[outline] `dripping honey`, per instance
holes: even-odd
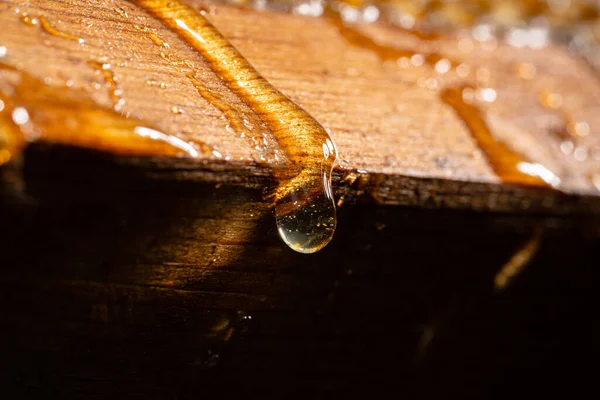
[[[194,72],[190,62],[183,60],[174,53],[169,51],[170,46],[153,30],[147,27],[134,24],[134,28],[141,32],[145,32],[156,45],[164,48],[160,53],[161,58],[169,63],[179,72],[185,75],[201,96],[211,105],[221,111],[227,121],[226,130],[236,132],[241,138],[247,138],[252,149],[253,159],[258,162],[279,161],[279,149],[270,148],[266,145],[268,141],[266,133],[267,129],[255,113],[243,102],[228,90],[224,90],[223,86],[202,78]],[[147,80],[148,85],[158,85],[157,81]],[[212,154],[219,158],[223,156],[214,150]],[[166,88],[166,84],[160,83],[161,88]],[[171,108],[172,113],[177,114],[175,108]]]
[[[202,15],[179,1],[147,0],[129,0],[134,4],[142,8],[177,34],[202,56],[211,68],[236,95],[253,110],[270,130],[285,153],[289,165],[283,170],[274,171],[279,183],[276,193],[275,208],[278,230],[285,243],[298,252],[311,253],[320,250],[332,239],[336,224],[336,212],[331,185],[331,171],[336,160],[337,153],[333,142],[326,131],[315,119],[269,84],[248,62]]]
[[[248,89],[245,84],[253,81],[255,74],[260,77],[235,49],[227,44],[232,50],[226,48],[220,53],[210,49],[212,40],[200,45],[197,38],[186,34],[185,21],[191,22],[188,31],[202,31],[212,39],[212,35],[220,39],[219,34],[202,16],[186,10],[185,6],[169,3],[170,11],[177,10],[179,17],[165,16],[169,11],[161,10],[162,16],[158,16],[156,12],[151,12],[151,4],[161,4],[165,6],[165,2],[153,1],[131,1],[144,8],[184,38],[204,57],[210,62],[211,66],[233,91],[256,112],[275,134],[281,147],[285,149],[289,162],[290,168],[284,171],[276,171],[280,184],[277,197],[279,203],[277,215],[289,215],[296,212],[297,208],[314,201],[318,194],[324,191],[326,200],[331,198],[330,175],[335,156],[335,147],[328,136],[316,121],[310,122],[310,117],[264,81]],[[510,169],[505,166],[497,167],[495,159],[487,145],[481,147],[498,174],[504,181],[534,184],[539,178],[529,173],[525,173],[517,167],[526,161],[516,161],[517,168],[507,175],[506,171]],[[376,49],[382,60],[390,60],[418,54],[409,50],[382,47],[368,38],[357,36],[351,31],[345,31],[344,37],[352,37],[355,42],[362,42],[361,47]],[[274,121],[272,117],[282,111],[295,119],[305,123],[303,132],[322,139],[320,150],[316,141],[302,138],[304,146],[299,146],[286,131],[295,131],[298,126],[291,129],[282,122]],[[477,141],[481,145],[481,133],[475,133],[485,122],[475,107],[473,112],[458,111],[457,107],[452,106],[455,111],[464,121]],[[270,106],[261,99],[264,95],[277,100],[283,98],[292,104]],[[241,71],[228,71],[222,66],[233,59],[238,66],[241,58]],[[438,54],[429,54],[425,56],[425,64],[433,65],[442,59]],[[242,125],[239,121],[239,117],[228,116],[236,131],[243,131]],[[318,222],[315,226],[335,227],[335,209],[333,210],[334,219]],[[202,96],[215,106],[219,100],[209,92]],[[320,167],[302,165],[305,160],[317,160]],[[176,28],[169,24],[168,18],[184,23]],[[522,179],[512,179],[520,174],[534,179],[530,182],[526,182]],[[301,251],[305,248],[314,249],[316,246],[306,247],[296,244],[297,250]],[[328,201],[324,201],[325,209],[329,208]],[[217,107],[226,114],[225,107]],[[521,159],[513,151],[516,160]],[[297,112],[307,115],[298,117]],[[315,213],[311,211],[306,214],[310,216]],[[306,193],[299,195],[299,189]],[[158,46],[163,45],[152,39]],[[321,209],[320,205],[311,208]],[[241,80],[232,79],[241,76]],[[513,174],[513,178],[505,178]],[[277,110],[268,109],[273,107]]]

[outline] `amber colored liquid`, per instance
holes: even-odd
[[[326,131],[313,117],[278,91],[250,65],[248,61],[232,46],[204,16],[179,1],[149,0],[129,0],[143,9],[181,37],[207,61],[212,69],[240,99],[254,111],[271,131],[288,159],[288,164],[285,169],[275,172],[279,183],[276,193],[275,208],[278,230],[285,243],[298,252],[311,253],[320,250],[332,239],[336,224],[336,211],[331,186],[331,171],[337,156],[335,145]]]
[[[109,87],[109,96],[117,112],[121,107],[124,102],[121,96],[121,91],[117,83],[117,80],[114,74],[110,69],[109,64],[105,64],[94,60],[87,61],[87,63],[90,67],[99,72],[103,75],[105,81]]]
[[[457,116],[462,120],[477,143],[478,147],[482,150],[497,176],[505,183],[512,184],[521,184],[539,186],[558,186],[561,182],[555,175],[540,164],[530,163],[503,143],[495,139],[478,107],[463,100],[463,87],[445,88],[440,95],[440,99],[454,110]]]
[[[59,37],[64,39],[76,41],[83,44],[83,39],[78,37],[61,31],[57,29],[48,21],[43,17],[39,17],[41,27],[48,33],[54,36]]]
[[[45,32],[53,36],[65,39],[79,42],[80,44],[84,43],[84,39],[56,29],[46,18],[42,16],[38,18],[23,14],[20,19],[23,23],[29,26],[35,26],[39,25]]]
[[[426,65],[433,66],[439,61],[446,58],[438,53],[422,53],[414,50],[398,48],[378,43],[373,39],[354,28],[348,25],[341,19],[339,15],[329,12],[328,14],[328,20],[338,31],[345,40],[350,44],[355,47],[367,50],[377,55],[380,61],[397,61],[401,58],[409,58],[421,54]],[[417,35],[421,40],[432,40],[430,37],[423,39],[421,35]],[[459,64],[449,60],[451,67]]]
[[[255,159],[260,162],[264,161],[268,158],[270,160],[278,160],[277,150],[272,151],[265,146],[266,139],[264,135],[268,128],[264,127],[262,122],[257,115],[248,109],[244,110],[240,105],[227,101],[221,93],[218,88],[212,88],[207,85],[197,78],[193,72],[187,72],[186,76],[205,100],[213,106],[221,111],[227,119],[229,125],[225,128],[231,128],[239,135],[248,139],[249,143],[256,152]]]
[[[530,163],[503,143],[494,138],[480,110],[475,106],[464,101],[462,95],[463,87],[445,88],[440,94],[440,99],[452,108],[456,114],[464,123],[496,173],[503,183],[557,187],[561,180],[545,167],[537,163]],[[410,58],[420,53],[407,49],[402,49],[384,45],[377,43],[371,38],[353,28],[346,25],[336,13],[328,13],[330,23],[334,25],[342,36],[353,46],[374,52],[381,61],[396,61],[401,58]],[[423,63],[432,67],[445,57],[437,53],[423,53]],[[456,66],[457,62],[449,61],[451,67]]]
[[[109,109],[102,108],[89,99],[89,94],[66,88],[52,87],[25,73],[5,64],[0,64],[0,74],[7,78],[0,90],[1,109],[0,114],[0,149],[3,163],[18,155],[27,142],[39,140],[113,152],[114,154],[145,156],[174,156],[184,154],[195,158],[205,145],[200,143],[192,144],[165,133],[136,119],[125,117]]]

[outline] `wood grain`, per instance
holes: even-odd
[[[274,165],[262,163],[247,139],[227,129],[223,110],[211,106],[181,70],[159,54],[162,39],[176,55],[192,65],[197,77],[219,89],[217,77],[180,40],[126,2],[13,1],[0,4],[0,46],[7,46],[6,63],[19,67],[50,85],[71,87],[89,93],[91,100],[108,109],[120,100],[104,74],[87,61],[110,63],[124,100],[122,111],[181,138],[206,142],[225,157],[202,155],[198,159],[125,157],[118,148],[112,153],[35,143],[25,151],[23,164],[7,164],[0,171],[8,185],[0,185],[0,220],[4,229],[0,229],[0,352],[3,356],[0,390],[6,398],[192,398],[214,394],[243,398],[324,398],[400,396],[426,398],[511,396],[523,390],[519,376],[539,395],[565,384],[571,396],[582,384],[565,373],[582,370],[595,336],[586,306],[596,304],[598,231],[597,202],[581,172],[591,164],[551,155],[557,140],[545,130],[528,130],[529,124],[552,117],[538,103],[536,90],[583,75],[589,85],[554,88],[586,110],[593,109],[594,75],[559,47],[536,52],[500,48],[480,59],[514,96],[506,115],[493,115],[505,92],[485,112],[496,133],[524,143],[534,161],[552,161],[571,172],[572,194],[501,184],[462,122],[418,81],[429,71],[382,64],[371,50],[350,45],[334,24],[320,20],[216,6],[209,17],[269,80],[331,129],[345,160],[336,172],[337,196],[343,196],[338,233],[328,248],[308,258],[285,247],[277,236],[270,203],[264,199]],[[492,288],[498,271],[539,231],[540,249],[500,293]],[[548,82],[517,82],[499,54],[533,61]],[[35,16],[43,15],[54,28],[85,41],[84,46],[22,23],[13,7]],[[385,27],[370,27],[367,34],[395,45],[415,38]],[[419,207],[384,207],[370,204],[344,205],[370,201]],[[226,98],[243,112],[245,107],[233,96]],[[511,213],[475,213],[471,210],[507,211]],[[468,210],[426,210],[422,208],[460,208]],[[0,86],[9,79],[0,74]]]
[[[597,210],[597,201],[588,196],[597,193],[591,180],[597,169],[599,116],[597,112],[600,82],[585,62],[570,55],[566,49],[552,45],[541,50],[517,49],[500,44],[492,48],[465,37],[448,37],[427,41],[400,30],[376,25],[352,28],[381,46],[449,58],[466,64],[472,73],[461,79],[454,70],[441,76],[429,66],[400,68],[396,62],[383,62],[376,51],[350,43],[336,24],[325,18],[311,18],[191,2],[199,7],[210,7],[209,19],[271,83],[309,112],[331,132],[341,156],[336,179],[344,177],[347,171],[361,170],[360,185],[338,185],[338,193],[346,193],[345,199],[375,199],[382,203],[527,212],[564,212]],[[87,91],[92,100],[105,107],[114,107],[114,89],[89,62],[109,63],[122,91],[122,113],[140,119],[182,139],[206,143],[216,151],[202,154],[196,160],[158,158],[154,163],[162,175],[174,174],[180,179],[208,179],[245,184],[268,184],[271,169],[279,163],[271,156],[279,150],[267,131],[261,132],[266,144],[257,150],[251,140],[230,128],[224,111],[209,104],[185,74],[192,72],[207,86],[227,91],[207,63],[160,23],[126,1],[77,2],[7,1],[0,8],[0,19],[4,27],[0,39],[8,51],[2,62],[21,68],[52,86],[68,86]],[[439,89],[474,80],[496,89],[497,101],[481,105],[493,134],[527,159],[542,164],[561,177],[564,192],[582,197],[567,196],[546,190],[502,184],[466,126],[439,97]],[[573,118],[589,123],[592,133],[575,143],[587,149],[585,161],[564,155],[559,147],[563,139],[553,133],[564,124],[555,112],[540,105],[539,95],[544,89],[559,93]],[[48,34],[44,29],[21,22],[21,15],[41,16],[60,31],[85,40],[85,44]],[[535,66],[536,79],[522,80],[515,71],[523,62]],[[246,107],[236,96],[224,94],[226,100],[239,109]],[[468,41],[473,49],[467,53],[461,50]]]

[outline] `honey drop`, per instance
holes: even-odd
[[[336,226],[336,212],[331,183],[331,172],[337,156],[335,145],[326,131],[313,117],[277,90],[263,77],[254,68],[203,15],[179,1],[151,0],[128,0],[133,4],[143,9],[178,35],[204,59],[232,92],[236,94],[262,121],[270,130],[287,158],[287,166],[274,171],[278,184],[275,194],[275,212],[278,231],[283,241],[292,249],[301,253],[313,253],[323,248],[332,239]]]

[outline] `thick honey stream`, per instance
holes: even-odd
[[[6,79],[0,81],[0,165],[19,155],[26,143],[38,140],[113,152],[117,154],[145,156],[157,155],[162,156],[174,156],[184,154],[194,157],[198,156],[202,144],[190,144],[176,137],[164,133],[136,119],[125,117],[109,109],[102,108],[89,99],[89,94],[66,88],[51,87],[24,72],[17,70],[13,67],[0,63],[0,76],[5,75]]]
[[[278,230],[282,239],[294,250],[303,253],[313,253],[324,247],[332,239],[336,224],[336,211],[331,186],[331,172],[337,155],[334,144],[326,131],[315,119],[269,84],[229,42],[222,36],[218,30],[199,13],[179,1],[149,0],[128,0],[146,11],[180,36],[208,62],[212,69],[240,99],[252,109],[271,130],[288,159],[287,168],[274,172],[279,182],[275,198],[275,208]]]
[[[224,90],[221,80],[217,77],[218,83],[203,79],[188,62],[168,50],[170,46],[165,42],[158,42],[150,35],[153,31],[149,28],[137,25],[133,26],[138,30],[149,34],[152,41],[164,50],[160,52],[161,58],[170,63],[179,73],[184,74],[202,97],[211,105],[221,111],[227,121],[226,130],[235,132],[243,138],[247,139],[253,150],[252,157],[256,162],[275,161],[280,159],[280,150],[275,146],[270,145],[269,141],[271,134],[260,118],[233,92]],[[181,109],[175,106],[170,109],[175,114],[181,113]],[[212,154],[220,159],[223,155],[214,149]],[[159,82],[146,81],[150,86]],[[161,83],[160,87],[165,89],[166,85]]]
[[[556,187],[560,184],[560,180],[557,176],[542,165],[537,163],[530,163],[503,143],[496,140],[492,134],[480,110],[475,105],[467,103],[463,98],[463,87],[445,88],[440,95],[441,100],[452,108],[458,117],[463,121],[480,148],[484,153],[493,170],[504,183]]]

